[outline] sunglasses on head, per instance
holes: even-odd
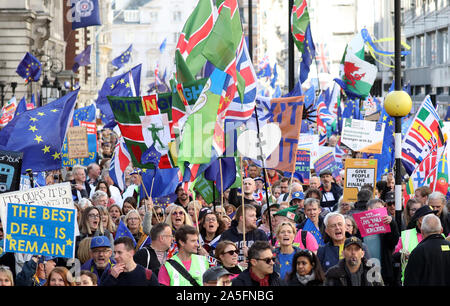
[[[236,249],[235,250],[231,250],[226,252],[224,252],[224,254],[228,254],[232,256],[232,255],[237,254],[238,256],[239,253]]]

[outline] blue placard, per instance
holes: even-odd
[[[64,140],[62,151],[62,166],[65,167],[77,165],[89,166],[88,165],[97,161],[97,138],[95,134],[87,134],[87,136],[89,156],[88,158],[81,158],[69,159],[68,156],[68,147],[67,136]]]
[[[22,204],[8,203],[7,208],[7,220],[4,243],[4,252],[23,253],[37,255],[60,257],[73,258],[75,254],[75,232],[76,210],[63,208]]]

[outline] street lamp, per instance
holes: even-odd
[[[4,103],[5,93],[4,89],[6,85],[6,82],[2,80],[0,80],[0,86],[1,102],[1,107],[3,107]]]
[[[51,91],[51,97],[52,101],[58,99],[60,96],[61,86],[59,82],[58,77],[56,76],[54,81],[53,84]]]
[[[47,75],[45,75],[43,81],[41,88],[41,97],[40,106],[43,106],[48,103],[48,100],[51,96],[52,87],[47,77]]]

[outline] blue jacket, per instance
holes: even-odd
[[[317,254],[318,257],[322,266],[324,272],[326,273],[329,268],[338,264],[339,260],[339,246],[334,246],[332,240],[324,245],[319,247]],[[369,259],[370,259],[370,255],[366,245],[363,242],[363,249],[365,253],[364,258]]]
[[[110,259],[108,264],[102,274],[102,276],[99,276],[97,267],[96,266],[93,260],[94,259],[90,259],[84,263],[81,267],[81,270],[86,270],[91,272],[97,275],[97,282],[99,286],[101,282],[101,278],[107,277],[109,269],[116,264],[116,261],[114,259]]]

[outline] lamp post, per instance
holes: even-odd
[[[43,106],[48,103],[48,100],[51,96],[51,92],[52,88],[50,83],[47,77],[47,75],[45,75],[43,81],[41,88],[41,94],[40,105],[38,106]]]
[[[400,0],[395,0],[394,7],[394,15],[395,57],[395,90],[388,94],[385,99],[384,106],[387,113],[391,116],[395,118],[395,164],[394,168],[395,184],[395,202],[396,218],[397,224],[401,224],[402,200],[402,194],[401,155],[402,145],[401,122],[402,117],[408,115],[412,107],[412,100],[408,93],[402,90],[401,73],[401,28],[400,15],[401,7]]]
[[[4,103],[5,93],[4,89],[6,85],[6,82],[2,80],[0,82],[0,87],[1,103],[1,107],[3,107]]]

